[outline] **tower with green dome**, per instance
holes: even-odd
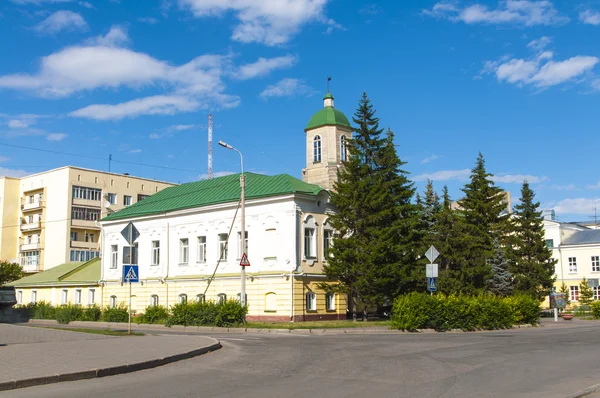
[[[334,183],[337,179],[337,171],[347,157],[346,142],[351,138],[352,130],[350,123],[344,113],[334,107],[334,96],[328,91],[323,99],[325,106],[311,117],[305,129],[306,137],[306,166],[301,173],[303,181],[318,185],[328,190],[332,190]]]

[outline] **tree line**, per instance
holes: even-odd
[[[364,93],[353,118],[354,124],[352,140],[347,144],[349,155],[340,170],[332,195],[332,201],[338,212],[330,219],[336,231],[325,272],[328,278],[339,281],[332,289],[349,293],[356,315],[356,306],[371,308],[383,304],[404,293],[426,291],[425,264],[430,262],[423,256],[429,246],[434,245],[441,254],[436,261],[439,265],[438,291],[447,294],[476,294],[488,292],[504,297],[514,294],[526,294],[541,301],[553,286],[555,261],[545,243],[542,213],[533,191],[527,182],[522,184],[520,201],[510,213],[507,208],[505,192],[494,183],[492,174],[486,170],[484,156],[480,153],[471,172],[468,183],[462,188],[463,197],[453,203],[445,185],[440,196],[436,191],[432,181],[428,181],[424,192],[419,195],[405,168],[406,163],[399,158],[394,143],[394,133],[389,129],[385,131],[379,127],[379,120],[369,98]]]

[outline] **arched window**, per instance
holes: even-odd
[[[114,296],[110,296],[110,299],[109,304],[110,308],[114,308],[116,307],[116,303],[117,297],[113,295]]]
[[[277,297],[276,293],[272,292],[268,292],[270,293],[265,294],[265,312],[276,312],[277,310]]]
[[[346,161],[347,159],[346,141],[346,137],[342,135],[340,138],[340,157],[341,161]]]
[[[222,293],[221,293],[217,295],[217,304],[224,304],[226,302],[227,298],[226,294]]]
[[[336,307],[335,302],[335,294],[333,293],[326,293],[326,297],[325,295],[326,301],[326,310],[329,311],[335,311]]]
[[[205,303],[205,295],[203,294],[199,294],[197,295],[196,296],[196,302],[201,303]]]
[[[180,294],[178,298],[179,298],[179,302],[180,304],[184,304],[187,303],[187,295],[185,294]]]
[[[317,163],[322,161],[321,160],[321,137],[318,135],[314,137],[313,142],[313,162]]]
[[[150,305],[154,307],[159,305],[159,296],[157,295],[152,295],[151,298],[151,303]]]
[[[306,310],[309,311],[314,311],[317,309],[316,302],[316,294],[313,292],[309,292],[307,293],[306,294]]]

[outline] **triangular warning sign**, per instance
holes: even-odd
[[[137,280],[138,278],[135,272],[133,267],[130,267],[125,277],[125,280]]]
[[[246,254],[245,252],[242,257],[240,262],[240,266],[245,267],[250,266],[250,263]]]

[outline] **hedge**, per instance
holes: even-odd
[[[171,309],[171,315],[166,322],[167,326],[177,325],[192,326],[210,326],[225,327],[239,325],[244,323],[247,311],[247,307],[243,307],[237,300],[228,300],[224,303],[204,302],[181,303],[174,305]]]
[[[391,319],[392,327],[402,330],[413,331],[420,329],[433,329],[437,331],[445,331],[453,329],[461,329],[466,331],[504,329],[519,324],[537,324],[540,316],[540,304],[536,299],[523,295],[502,298],[491,295],[468,296],[456,295],[445,296],[441,294],[431,295],[413,292],[398,297],[394,302]]]
[[[595,319],[600,319],[600,301],[594,301],[593,303],[592,301],[591,308],[592,314]]]

